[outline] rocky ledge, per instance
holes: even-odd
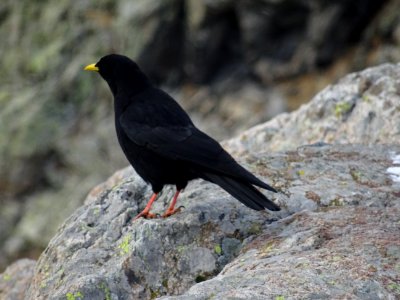
[[[284,115],[250,130],[225,144],[229,151],[240,155],[240,161],[249,169],[279,189],[281,193],[268,195],[284,209],[279,213],[257,212],[247,208],[216,186],[202,181],[192,182],[183,194],[180,203],[185,207],[182,212],[166,219],[132,221],[132,217],[142,209],[151,192],[130,167],[119,171],[106,182],[93,189],[83,206],[74,212],[59,229],[37,262],[22,260],[10,266],[0,277],[0,299],[7,299],[170,299],[324,299],[328,298],[395,299],[400,296],[400,147],[398,143],[400,136],[400,65],[382,65],[347,77],[324,90],[308,104],[292,114]],[[156,204],[155,211],[162,212],[174,192],[167,188]],[[286,150],[272,153],[271,149]]]

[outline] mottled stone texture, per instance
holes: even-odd
[[[256,126],[225,143],[226,147],[238,155],[243,154],[248,150],[255,151],[278,151],[294,149],[300,145],[320,142],[333,143],[359,143],[369,145],[388,143],[400,143],[400,64],[385,64],[346,76],[334,84],[328,86],[313,98],[309,103],[304,105],[294,112],[282,114],[268,122]]]
[[[310,103],[293,113],[279,116],[270,122],[260,125],[225,143],[227,150],[235,154],[241,163],[264,180],[281,191],[277,194],[267,194],[283,208],[279,213],[259,212],[250,210],[216,186],[199,180],[190,183],[178,203],[186,207],[181,212],[167,219],[132,221],[132,217],[142,209],[152,192],[130,167],[119,171],[106,182],[94,188],[87,197],[85,204],[74,212],[59,229],[34,267],[34,263],[17,262],[0,275],[0,296],[12,294],[13,299],[128,299],[237,299],[320,299],[328,298],[395,299],[400,296],[399,276],[400,240],[399,222],[400,174],[396,173],[400,166],[399,123],[400,101],[398,89],[400,77],[398,65],[383,65],[360,73],[352,74],[321,92]],[[162,213],[173,194],[172,189],[166,189],[154,207],[155,212]],[[18,273],[20,264],[25,264],[24,272]]]
[[[272,299],[276,296],[299,298],[322,297],[336,298],[355,297],[374,299],[388,299],[398,293],[398,259],[400,254],[399,209],[400,184],[392,180],[386,169],[394,165],[393,155],[400,152],[400,146],[326,145],[302,146],[296,150],[274,154],[252,153],[242,158],[248,167],[280,189],[281,193],[272,196],[283,209],[281,213],[256,212],[247,208],[216,186],[200,181],[192,182],[183,194],[179,203],[185,207],[182,212],[166,219],[132,221],[132,217],[141,210],[152,191],[128,168],[116,174],[118,185],[105,184],[92,192],[85,205],[79,209],[65,222],[38,261],[32,285],[28,293],[32,299],[64,299],[68,293],[81,294],[90,299],[102,299],[108,295],[117,299],[150,299],[167,294],[171,295],[184,294],[177,299],[226,299],[230,297],[241,299]],[[153,210],[161,213],[172,195],[171,189],[165,191]]]
[[[32,280],[34,275],[34,268],[36,264],[35,260],[24,259],[20,259],[8,267],[0,276],[0,299],[9,300],[13,300],[24,299],[24,297],[29,295],[27,291]]]

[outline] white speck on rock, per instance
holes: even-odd
[[[387,169],[387,173],[389,173],[391,178],[394,182],[396,182],[400,183],[400,167],[390,167]]]
[[[395,182],[396,182],[400,183],[400,167],[396,166],[392,167],[390,167],[387,169],[387,173],[389,173],[390,178]],[[391,159],[393,160],[393,164],[396,165],[400,164],[400,154],[395,154],[397,153],[393,152],[391,154]]]
[[[400,164],[400,154],[393,154],[392,158],[393,162],[393,164]]]
[[[400,183],[400,166],[392,166],[394,167],[390,167],[387,169],[387,173],[389,173],[390,178],[395,182]],[[397,153],[393,152],[391,154],[391,159],[393,160],[393,164],[396,165],[400,164],[400,154],[395,154]]]

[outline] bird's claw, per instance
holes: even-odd
[[[181,206],[175,209],[167,209],[167,211],[161,216],[164,218],[170,217],[171,216],[181,211],[184,206]]]
[[[151,219],[158,218],[159,216],[159,214],[155,214],[151,213],[148,211],[143,211],[137,215],[133,220],[134,221],[135,221],[140,218]]]

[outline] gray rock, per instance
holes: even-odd
[[[0,299],[7,300],[15,300],[24,299],[25,295],[29,295],[26,293],[33,278],[34,270],[36,263],[34,260],[26,259],[22,259],[17,261],[8,267],[0,276]]]
[[[132,221],[132,217],[141,210],[152,191],[128,168],[118,173],[105,184],[91,193],[85,205],[79,209],[65,222],[38,261],[35,277],[28,293],[32,299],[64,299],[68,293],[92,299],[150,299],[165,295],[179,295],[176,299],[273,299],[278,296],[288,298],[331,297],[335,298],[363,296],[372,298],[389,299],[397,294],[396,278],[400,236],[398,231],[400,183],[392,180],[387,170],[395,164],[393,156],[400,153],[400,146],[315,145],[301,147],[295,151],[274,154],[254,153],[243,158],[253,171],[267,178],[283,191],[273,197],[284,209],[281,213],[256,212],[245,207],[216,186],[202,181],[192,182],[183,194],[180,204],[185,206],[182,212],[166,219]],[[153,210],[161,213],[173,191],[167,189]],[[118,182],[116,186],[110,188],[113,182]]]
[[[203,182],[196,182],[183,194],[180,204],[185,206],[182,212],[168,219],[142,220],[132,222],[132,218],[145,204],[151,193],[148,186],[133,172],[130,167],[114,175],[120,180],[116,186],[104,190],[116,180],[112,178],[108,183],[91,192],[84,206],[77,210],[59,230],[39,260],[36,275],[29,293],[31,299],[64,299],[68,293],[75,295],[81,294],[90,299],[99,299],[108,295],[116,299],[143,298],[149,299],[158,295],[182,293],[197,281],[203,281],[217,274],[222,268],[237,252],[241,242],[254,233],[254,227],[261,229],[277,217],[250,210],[232,198],[223,191]],[[172,195],[172,191],[167,188],[153,210],[160,213]]]
[[[372,147],[343,145],[317,147],[311,146],[271,158],[276,161],[282,159],[288,162],[284,172],[276,170],[269,170],[275,179],[277,174],[290,176],[283,179],[290,186],[285,186],[285,193],[291,195],[284,199],[290,208],[299,211],[292,215],[271,224],[259,235],[242,246],[240,255],[227,265],[216,277],[193,286],[181,296],[171,296],[161,298],[178,300],[193,299],[342,299],[346,298],[375,299],[397,299],[400,295],[400,291],[398,283],[399,269],[400,232],[398,226],[400,219],[399,211],[400,181],[392,180],[387,171],[390,165],[398,165],[394,159],[394,153],[399,153],[400,145],[389,147],[376,145]],[[306,171],[297,180],[292,177],[296,173],[297,167],[315,168],[312,172]],[[350,168],[355,165],[364,169],[356,177]],[[300,203],[306,200],[316,203],[303,210]],[[318,180],[318,185],[311,184]]]
[[[185,295],[161,298],[173,300],[196,299],[397,299],[400,294],[398,288],[398,256],[388,254],[389,247],[396,247],[398,252],[400,235],[396,224],[399,220],[398,207],[377,208],[376,207],[334,207],[321,212],[303,211],[271,225],[268,230],[248,244],[234,261],[227,265],[219,275],[213,279],[194,285]]]
[[[331,143],[360,143],[370,145],[378,143],[398,143],[400,139],[400,107],[400,64],[386,64],[346,76],[336,84],[328,86],[309,102],[293,113],[282,114],[270,121],[254,127],[224,144],[238,156],[250,149],[254,151],[279,151],[293,149],[301,145],[320,142]]]

